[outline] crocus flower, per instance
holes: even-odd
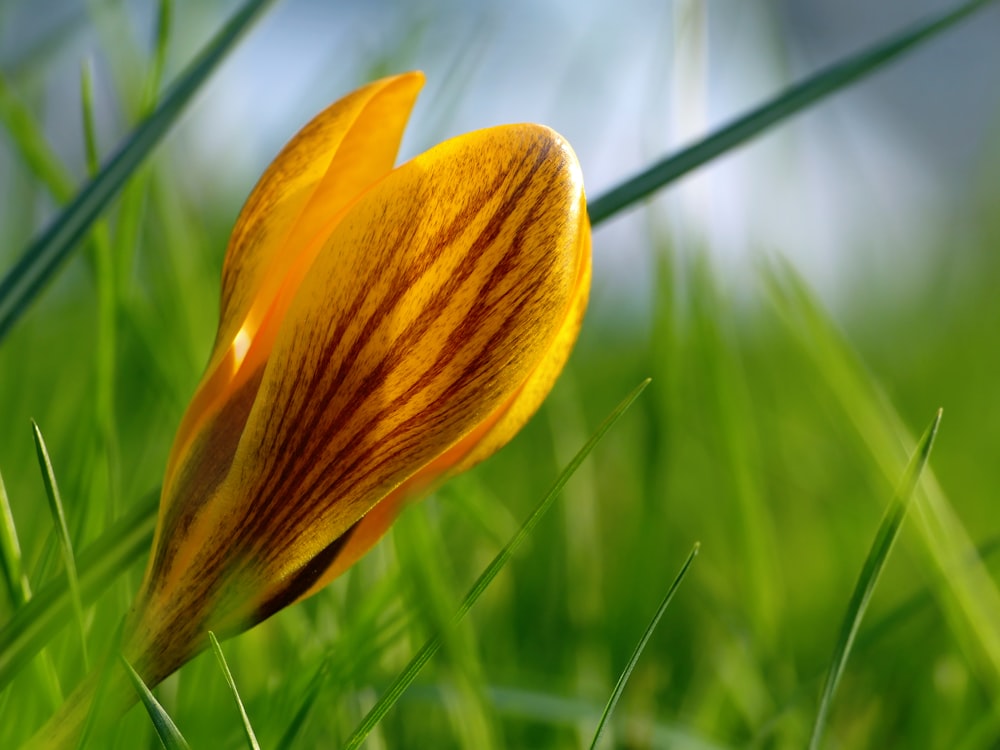
[[[249,197],[232,233],[223,268],[220,322],[208,367],[179,428],[167,467],[151,560],[125,635],[125,655],[153,685],[205,646],[207,630],[233,635],[320,589],[364,554],[386,531],[406,498],[484,459],[506,443],[536,410],[562,368],[580,327],[590,284],[590,235],[580,168],[568,143],[550,129],[536,125],[510,125],[474,132],[447,141],[394,169],[400,139],[424,76],[411,73],[376,81],[339,100],[304,127],[272,163]]]
[[[395,154],[424,76],[410,73],[373,82],[333,104],[304,127],[274,160],[250,195],[232,233],[223,266],[220,320],[209,363],[176,435],[164,478],[157,528],[145,580],[125,625],[121,651],[149,686],[157,683],[207,645],[207,631],[236,634],[323,587],[365,553],[389,527],[405,499],[487,457],[507,442],[536,410],[561,369],[577,336],[590,285],[590,232],[579,165],[569,145],[553,131],[537,125],[514,125],[482,130],[454,138],[394,169]]]

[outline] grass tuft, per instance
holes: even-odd
[[[83,551],[77,560],[80,601],[89,605],[115,580],[146,552],[151,544],[156,520],[158,491],[148,495]],[[34,595],[31,600],[0,627],[0,689],[6,687],[22,667],[36,653],[67,623],[67,617],[74,606],[72,591],[63,579],[50,581]]]

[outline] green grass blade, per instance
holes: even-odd
[[[329,659],[324,659],[311,677],[304,694],[288,726],[276,746],[277,750],[292,750],[295,746],[296,739],[307,719],[312,708],[319,696],[329,670]]]
[[[217,638],[213,632],[209,631],[209,637],[212,648],[222,670],[227,683],[237,705],[241,718],[248,745],[252,750],[260,750],[260,747],[233,678]]]
[[[625,668],[621,674],[603,711],[590,746],[591,750],[595,750],[602,735],[607,721],[614,710],[635,667],[641,655],[680,584],[686,575],[700,548],[700,542],[695,544],[669,588],[633,652]]]
[[[121,661],[154,726],[156,733],[166,750],[190,750],[189,746],[177,727],[123,655]]]
[[[241,36],[272,0],[248,0],[191,64],[180,79],[172,86],[156,109],[132,134],[96,177],[89,181],[49,227],[36,237],[13,267],[0,282],[0,340],[4,337],[56,270],[69,255],[99,215],[180,115],[186,105]]]
[[[861,439],[882,475],[891,483],[896,482],[905,469],[915,443],[901,417],[855,351],[824,310],[807,285],[787,262],[776,259],[764,269],[764,278],[774,310],[811,361],[817,384],[821,384]],[[973,669],[996,702],[1000,702],[1000,628],[1000,587],[979,556],[970,534],[930,467],[918,489],[921,501],[914,509],[924,552],[940,584],[932,589]]]
[[[3,568],[4,577],[10,599],[16,609],[25,605],[31,596],[30,587],[23,571],[21,552],[14,521],[2,475],[0,475],[0,564]]]
[[[293,750],[298,747],[297,739],[321,693],[328,676],[334,673],[342,683],[356,679],[364,665],[373,663],[397,643],[409,626],[407,613],[400,613],[386,622],[383,616],[397,595],[396,589],[387,586],[367,591],[361,607],[357,626],[344,634],[348,637],[339,639],[331,650],[319,660],[297,704],[293,715],[275,748],[279,750]]]
[[[2,476],[0,474],[0,561],[14,611],[18,612],[31,600],[32,594],[28,578],[23,569],[23,563],[16,528]],[[36,670],[53,708],[62,702],[63,696],[59,678],[50,654],[42,650],[36,662]]]
[[[165,67],[173,15],[173,0],[161,0],[158,4],[154,48],[151,66],[148,74],[142,106],[145,113],[151,110],[157,101]]]
[[[150,548],[155,527],[159,491],[150,494],[130,512],[109,528],[82,553],[77,560],[81,601],[89,604],[107,590],[109,582],[122,574]],[[27,662],[66,624],[72,606],[66,581],[60,578],[49,583],[39,591],[0,628],[0,691],[4,688]]]
[[[840,61],[812,76],[693,145],[656,163],[590,202],[588,208],[591,224],[596,225],[720,155],[740,145],[769,128],[873,72],[905,52],[938,35],[993,0],[971,0],[950,11],[918,24],[861,52]]]
[[[820,701],[809,745],[810,750],[818,750],[832,702],[861,622],[879,577],[900,529],[912,496],[929,457],[938,429],[942,414],[940,409],[919,442],[893,499],[887,509],[868,554],[847,609]]]
[[[94,108],[92,74],[92,69],[88,61],[81,66],[81,105],[84,140],[84,147],[88,171],[93,177],[98,172],[100,167],[94,115]]]
[[[75,558],[63,507],[52,464],[42,434],[36,422],[32,421],[33,434],[39,463],[41,470],[55,530],[60,545],[69,591],[74,613],[78,626],[84,664],[89,669],[82,601]]]
[[[73,181],[69,173],[53,152],[44,138],[43,130],[27,107],[18,98],[10,88],[4,76],[0,72],[0,120],[11,139],[18,155],[36,178],[51,191],[58,201],[67,202],[73,194]]]
[[[459,607],[452,621],[452,627],[464,617],[518,548],[532,532],[576,470],[597,444],[639,396],[649,383],[648,378],[638,386],[616,407],[560,474],[548,492],[517,532],[493,559],[474,584]],[[442,636],[436,635],[427,641],[363,719],[359,726],[344,745],[345,750],[356,750],[409,686],[423,667],[442,647]]]

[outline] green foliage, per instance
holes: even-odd
[[[831,313],[787,263],[769,262],[735,294],[707,248],[683,249],[650,230],[644,250],[653,261],[653,307],[638,321],[607,305],[602,278],[572,362],[538,417],[500,455],[406,511],[389,537],[339,582],[249,632],[196,659],[151,694],[135,684],[150,715],[135,709],[115,726],[110,748],[182,741],[168,716],[175,717],[194,747],[326,747],[362,742],[373,747],[581,747],[614,709],[614,739],[623,747],[807,747],[818,713],[828,747],[991,748],[1000,740],[1000,597],[995,580],[998,555],[996,373],[1000,307],[996,172],[986,161],[980,194],[971,187],[966,212],[928,243],[932,269],[894,296],[859,286]],[[0,746],[17,745],[47,719],[85,672],[87,654],[107,654],[138,585],[155,523],[157,491],[175,427],[197,380],[214,330],[219,269],[231,207],[188,194],[178,159],[151,156],[155,145],[243,27],[267,4],[252,1],[159,100],[170,73],[176,3],[158,2],[145,68],[117,72],[128,144],[86,183],[49,147],[31,85],[10,72],[0,75],[0,120],[15,159],[11,204],[67,206],[29,248],[31,273],[14,255],[39,228],[28,222],[0,225],[2,271],[11,268],[0,299],[0,472],[0,557],[6,584],[0,602]],[[985,4],[976,0],[805,80],[771,102],[589,204],[598,222],[855,80]],[[902,525],[902,491],[880,530],[880,512],[919,443],[911,431],[942,403],[950,415]],[[103,69],[83,75],[81,138],[91,171],[102,159],[96,95]],[[653,639],[649,637],[664,608],[662,571],[671,570],[696,538],[705,549]],[[650,376],[648,389],[598,446],[587,441],[621,395]],[[36,432],[44,485],[24,426],[33,415],[44,425],[55,468]],[[595,233],[594,255],[614,253],[601,229]],[[964,265],[941,282],[957,255]],[[658,614],[636,645],[656,601]]]
[[[822,694],[809,745],[811,750],[819,747],[834,695],[844,671],[848,657],[879,578],[898,535],[921,474],[926,466],[940,422],[942,413],[940,409],[920,440],[895,496],[888,507],[866,559],[846,612]]]
[[[243,703],[238,692],[236,685],[217,638],[213,632],[209,631],[209,637],[213,651],[223,672],[227,684],[237,705],[246,736],[248,746],[253,750],[260,750],[259,745]]]
[[[139,696],[140,700],[147,712],[161,743],[166,750],[190,750],[190,747],[171,718],[156,699],[140,677],[129,663],[122,657],[121,661]]]
[[[596,749],[609,720],[640,657],[678,588],[699,550],[699,545],[696,543],[665,595],[649,623],[627,664],[620,676],[602,714],[590,746],[591,750]]]

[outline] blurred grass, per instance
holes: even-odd
[[[391,536],[339,583],[224,646],[262,747],[326,747],[348,735],[519,524],[569,457],[623,394],[646,375],[654,378],[648,390],[569,484],[565,496],[470,614],[461,636],[431,662],[371,735],[366,747],[584,747],[651,611],[663,594],[663,577],[698,538],[704,551],[633,674],[611,723],[620,747],[795,748],[807,745],[829,657],[858,570],[913,441],[908,435],[939,405],[949,414],[932,461],[936,481],[926,483],[874,597],[829,719],[828,747],[989,748],[1000,742],[997,700],[996,556],[979,558],[970,548],[1000,535],[995,495],[1000,484],[997,332],[1000,328],[1000,222],[995,211],[1000,164],[992,160],[959,216],[932,241],[936,266],[902,298],[861,287],[833,319],[789,268],[771,263],[736,296],[706,248],[682,250],[650,231],[648,251],[656,260],[654,307],[645,319],[625,321],[602,302],[602,279],[572,363],[542,412],[502,454],[406,513]],[[112,287],[101,292],[93,258],[78,257],[0,346],[0,461],[30,589],[36,592],[63,574],[27,427],[31,418],[45,425],[74,550],[85,550],[119,513],[127,515],[159,482],[170,440],[214,332],[218,278],[227,222],[218,207],[186,196],[176,162],[166,154],[151,159],[142,178],[109,215],[117,252]],[[245,734],[213,655],[204,654],[157,690],[160,703],[194,747],[245,747]],[[25,736],[52,711],[53,687],[41,660],[0,693],[0,741]],[[53,191],[39,180],[66,180],[35,141],[20,139],[41,166],[18,163],[4,178],[11,201],[30,217]],[[96,586],[83,600],[90,652],[104,653],[126,603]],[[79,635],[69,626],[43,652],[67,687],[82,674]],[[137,115],[164,53],[164,43],[151,47],[147,73],[118,69],[120,96]],[[0,225],[0,259],[5,269],[37,228],[27,219]],[[151,739],[149,719],[136,709],[118,727],[117,747],[140,747]],[[877,640],[865,634],[912,597],[930,603],[893,618]],[[113,298],[113,346],[100,346],[105,300]],[[0,624],[25,604],[5,589]],[[31,115],[37,92],[28,81],[17,98]],[[112,379],[111,420],[99,395]],[[134,563],[126,594],[133,592],[141,567]],[[95,473],[94,460],[109,461],[109,470]],[[103,15],[103,29],[122,28]]]

